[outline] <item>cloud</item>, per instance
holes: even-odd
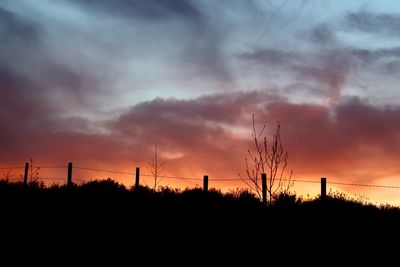
[[[250,129],[251,111],[257,101],[260,108],[255,111],[259,122],[267,122],[270,131],[277,121],[281,121],[284,141],[291,156],[291,167],[301,173],[327,173],[346,176],[355,175],[360,169],[364,171],[378,172],[377,175],[385,175],[385,167],[379,170],[381,166],[394,166],[396,160],[400,130],[400,109],[396,107],[377,107],[357,98],[351,98],[338,104],[332,108],[320,105],[306,104],[294,104],[282,99],[274,99],[270,102],[264,102],[267,96],[260,93],[254,99],[245,94],[235,96],[235,101],[224,100],[221,96],[216,97],[219,101],[202,102],[197,100],[187,101],[184,107],[176,104],[176,100],[157,100],[145,104],[146,108],[139,105],[120,117],[113,126],[126,138],[130,137],[148,144],[158,143],[169,151],[182,152],[183,157],[181,162],[186,162],[196,158],[199,169],[212,168],[220,173],[232,171],[216,167],[212,161],[221,158],[233,168],[242,169],[242,161],[250,144],[248,139],[236,136],[233,129],[237,127]],[[220,112],[217,116],[207,113],[211,107]],[[247,102],[241,99],[253,99]],[[366,176],[364,182],[370,182]],[[237,110],[232,115],[231,110]],[[241,103],[238,108],[236,102]],[[367,162],[368,166],[361,166]]]
[[[239,55],[238,56],[243,59],[250,60],[262,63],[267,63],[273,65],[289,65],[293,63],[293,61],[297,61],[301,59],[301,55],[297,54],[294,52],[288,52],[283,50],[267,48],[266,49],[262,49],[250,52],[245,52]]]
[[[188,80],[200,84],[205,84],[212,88],[231,85],[234,81],[224,49],[227,36],[230,28],[223,25],[222,18],[206,13],[210,11],[206,3],[186,0],[181,1],[139,0],[135,1],[119,0],[113,2],[84,0],[85,1],[66,0],[73,9],[82,11],[90,17],[95,17],[95,23],[102,23],[100,18],[105,17],[114,24],[115,31],[124,33],[116,43],[122,40],[128,46],[132,47],[133,54],[146,55],[143,60],[147,63],[156,62],[150,69],[156,73],[161,68],[173,78],[184,81]],[[171,51],[173,55],[167,53],[164,51]],[[141,41],[146,41],[143,46]],[[137,60],[134,55],[132,59]],[[175,64],[170,64],[172,60]]]
[[[277,120],[281,122],[284,141],[290,155],[289,163],[295,174],[310,178],[328,175],[366,182],[382,177],[398,175],[400,109],[397,102],[392,106],[374,103],[374,97],[396,89],[400,50],[396,43],[386,46],[374,43],[374,48],[346,43],[342,26],[322,17],[309,21],[305,13],[294,23],[285,5],[266,19],[257,5],[247,10],[245,4],[237,4],[221,11],[222,4],[191,1],[81,1],[65,0],[62,5],[54,4],[32,6],[31,2],[24,2],[25,8],[18,8],[21,2],[9,1],[7,9],[0,3],[0,126],[0,162],[13,164],[33,158],[46,164],[62,164],[70,160],[82,166],[101,166],[113,169],[130,169],[137,165],[143,167],[152,154],[154,144],[158,144],[161,155],[167,158],[167,168],[170,174],[186,176],[193,175],[231,176],[243,171],[247,148],[251,148],[251,115],[255,113],[258,125],[267,124],[268,133],[274,130]],[[345,16],[352,30],[395,33],[395,28],[380,29],[385,24],[397,25],[393,14],[391,22],[385,15],[356,13],[364,19]],[[363,95],[358,82],[374,89],[373,93]],[[106,117],[98,116],[110,108],[119,108]],[[330,102],[312,101],[314,97],[334,99]],[[300,98],[292,97],[299,92],[305,93]],[[209,87],[213,88],[221,93],[210,93]],[[386,85],[391,78],[394,82],[392,87]],[[125,95],[119,87],[130,93]],[[399,94],[395,90],[393,100]]]
[[[361,60],[367,64],[373,64],[380,60],[390,58],[398,59],[400,56],[400,47],[395,47],[391,48],[371,49],[355,49],[351,50],[352,54],[352,55]]]
[[[267,119],[275,118],[281,121],[285,135],[287,146],[298,169],[313,171],[317,170],[325,172],[331,172],[337,175],[348,177],[360,171],[367,172],[371,169],[377,172],[384,176],[385,170],[385,165],[394,167],[397,156],[396,152],[398,148],[400,126],[399,122],[400,107],[378,107],[356,98],[351,98],[346,101],[342,101],[332,108],[317,105],[305,104],[274,103],[269,106]],[[354,179],[369,179],[367,178],[354,177]]]
[[[361,96],[369,97],[373,101],[382,103],[382,94],[387,99],[397,99],[395,92],[391,89],[395,83],[399,54],[399,45],[397,41],[392,39],[372,39],[354,32],[354,29],[359,29],[374,31],[383,33],[389,31],[391,36],[396,36],[395,31],[397,27],[399,17],[397,13],[371,13],[363,11],[354,12],[350,9],[345,12],[339,13],[333,21],[328,15],[325,19],[317,18],[305,27],[293,26],[293,38],[287,37],[277,45],[275,40],[271,37],[269,42],[251,47],[237,54],[241,63],[253,71],[250,75],[257,78],[264,77],[261,81],[267,84],[277,84],[286,86],[287,90],[282,91],[282,94],[290,94],[295,99],[302,99],[307,103],[308,99],[333,102],[340,101],[342,96],[351,95],[355,93]],[[346,22],[344,26],[339,18],[343,17]]]
[[[30,21],[24,19],[18,15],[12,12],[6,10],[0,7],[0,33],[2,37],[1,43],[1,47],[11,47],[19,44],[20,43],[26,43],[30,45],[34,45],[38,42],[40,37],[40,33],[38,25]]]
[[[185,100],[159,98],[152,101],[140,103],[125,111],[120,116],[101,122],[95,122],[83,118],[65,119],[41,115],[40,110],[32,110],[42,119],[34,122],[33,117],[16,119],[14,123],[0,131],[0,147],[5,151],[0,158],[1,162],[22,161],[33,158],[43,162],[57,164],[71,160],[82,166],[110,166],[114,169],[124,168],[128,165],[138,164],[144,167],[147,160],[151,157],[154,144],[158,144],[160,153],[167,158],[169,173],[175,175],[200,175],[206,173],[215,176],[231,176],[244,171],[244,159],[247,155],[246,150],[252,147],[250,135],[251,125],[251,114],[255,113],[258,125],[267,124],[267,133],[272,133],[277,121],[281,121],[283,142],[290,155],[289,166],[298,175],[318,176],[323,175],[347,177],[353,181],[372,182],[377,177],[384,177],[398,172],[398,153],[400,141],[400,108],[396,106],[375,106],[362,99],[354,98],[343,99],[333,106],[291,103],[285,98],[263,91],[223,93]],[[18,103],[14,103],[7,107],[2,106],[2,115],[5,111],[11,112]],[[369,173],[370,177],[364,177],[365,173]],[[2,119],[2,124],[8,123]]]
[[[349,13],[346,17],[346,21],[347,25],[351,28],[362,32],[371,33],[375,33],[389,35],[398,35],[400,32],[400,14],[371,13],[366,11],[361,11],[357,12],[353,12]]]
[[[95,1],[93,0],[66,0],[70,2],[74,2],[81,7],[85,7],[87,11],[98,11],[104,14],[114,16],[126,16],[127,18],[138,17],[150,20],[157,20],[172,19],[176,17],[194,19],[201,16],[197,8],[190,1],[184,0],[183,1],[179,0],[166,1],[158,0],[137,0],[133,1],[129,0],[117,0],[110,2],[106,0]]]
[[[335,31],[332,28],[330,24],[326,23],[322,23],[317,25],[309,31],[306,35],[310,40],[311,41],[317,43],[315,44],[324,45],[334,45],[337,43],[337,39]]]
[[[284,73],[287,80],[286,85],[297,92],[305,90],[313,95],[320,95],[334,101],[340,100],[344,90],[347,85],[352,84],[351,78],[357,77],[362,73],[369,75],[383,74],[391,76],[395,74],[397,69],[400,53],[399,47],[370,49],[360,48],[353,48],[333,43],[332,46],[322,47],[309,51],[288,51],[279,49],[265,48],[239,54],[238,58],[242,60],[247,64],[256,64],[262,67],[262,72],[276,72],[279,74]]]
[[[265,66],[271,69],[277,68],[288,75],[289,79],[294,80],[290,83],[302,82],[307,81],[311,88],[316,88],[309,82],[315,82],[321,86],[319,92],[320,94],[329,96],[332,100],[339,100],[341,95],[341,90],[351,69],[351,59],[347,50],[340,50],[332,49],[327,51],[303,52],[288,52],[277,49],[263,49],[238,55],[243,59],[252,61]]]

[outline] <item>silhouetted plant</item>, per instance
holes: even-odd
[[[281,207],[281,206],[284,207],[293,206],[302,204],[303,201],[301,197],[297,197],[297,195],[293,193],[289,192],[282,192],[280,193],[275,195],[274,198],[274,206]]]
[[[255,151],[248,149],[249,159],[245,157],[246,169],[246,177],[243,177],[240,173],[239,176],[246,185],[261,199],[262,197],[262,185],[261,176],[264,172],[267,177],[266,181],[267,201],[270,206],[273,202],[274,196],[278,193],[288,193],[290,189],[294,184],[292,177],[293,171],[291,171],[288,177],[285,176],[285,172],[288,164],[288,153],[284,148],[281,139],[280,126],[279,122],[278,124],[271,143],[269,143],[267,137],[263,135],[266,126],[264,125],[261,131],[257,131],[255,123],[255,117],[253,113],[252,120],[252,137],[255,147]]]
[[[40,167],[34,167],[33,164],[33,159],[30,159],[29,172],[30,181],[38,180],[39,178]]]
[[[34,191],[45,190],[46,188],[46,186],[44,182],[43,181],[39,181],[38,178],[37,179],[31,180],[28,184],[28,186],[29,190]]]
[[[182,192],[181,191],[179,188],[171,188],[167,186],[161,186],[159,190],[159,193],[164,196],[174,196]]]
[[[353,203],[361,204],[361,205],[365,204],[364,200],[359,198],[356,196],[354,197],[343,192],[336,190],[334,190],[330,189],[330,190],[328,193],[328,199],[338,201]]]
[[[104,180],[95,180],[85,183],[78,187],[79,188],[84,191],[97,192],[121,192],[126,191],[126,190],[125,186],[121,184],[110,178],[108,178]]]
[[[158,156],[157,145],[155,145],[154,158],[151,159],[148,163],[146,167],[147,169],[150,173],[154,181],[154,185],[153,189],[157,191],[157,186],[158,186],[165,176],[166,169],[165,164],[166,166],[166,162],[162,160],[160,160]]]
[[[14,178],[14,176],[12,172],[13,169],[11,167],[10,169],[2,171],[2,175],[1,179],[8,181],[9,181],[9,180]]]
[[[224,194],[225,196],[226,197],[234,199],[239,201],[248,203],[252,202],[257,203],[255,202],[259,202],[259,199],[255,193],[248,189],[237,189],[235,190],[231,190]]]

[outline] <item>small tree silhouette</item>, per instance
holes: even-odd
[[[280,125],[278,122],[271,144],[268,144],[267,137],[263,135],[266,126],[264,125],[261,131],[257,131],[255,123],[255,117],[253,113],[252,118],[252,137],[255,147],[255,151],[247,150],[251,160],[245,158],[246,168],[246,178],[239,174],[241,179],[251,190],[255,192],[260,199],[262,198],[262,193],[261,176],[263,172],[267,175],[266,186],[268,204],[271,205],[274,197],[278,192],[283,193],[287,193],[294,184],[292,177],[293,171],[291,171],[289,176],[285,178],[285,173],[288,163],[288,153],[284,148],[281,140]]]
[[[14,175],[12,174],[13,168],[10,168],[10,169],[3,171],[2,172],[2,179],[6,181],[10,181],[9,180],[14,178]]]
[[[158,185],[162,181],[165,176],[166,167],[165,169],[166,162],[158,158],[157,144],[156,143],[155,148],[154,158],[149,161],[146,167],[149,172],[154,180],[154,190],[156,190]]]
[[[30,159],[29,172],[30,180],[31,182],[39,180],[39,177],[40,167],[34,167],[33,164],[33,159]]]

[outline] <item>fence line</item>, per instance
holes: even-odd
[[[395,189],[400,189],[400,186],[394,185],[384,185],[368,184],[354,183],[350,183],[335,181],[326,181],[327,184],[336,185],[348,186],[363,187],[380,188]],[[101,169],[85,167],[77,166],[73,166],[74,169],[91,171],[98,172],[129,175],[135,176],[135,172],[129,172],[110,170]],[[177,176],[161,176],[160,179],[171,179],[193,181],[203,181],[204,178],[187,177]],[[288,179],[281,179],[281,181],[288,181],[304,183],[322,183],[318,180]],[[216,181],[220,182],[229,181],[243,181],[243,178],[220,178],[210,178],[209,181]],[[68,166],[35,166],[34,169],[42,170],[45,169],[68,169]],[[0,170],[9,170],[24,169],[24,167],[12,166],[14,167],[0,167]],[[49,180],[66,180],[66,178],[52,177],[40,177],[40,179]],[[154,177],[150,174],[142,174],[141,172],[140,176],[149,177]],[[74,178],[75,181],[85,181],[85,179]],[[10,178],[10,180],[17,180],[21,178]]]
[[[39,166],[37,167],[34,168],[47,169],[67,169],[67,166]]]
[[[24,169],[24,167],[18,167],[14,166],[16,167],[0,167],[0,170],[5,170],[20,169]]]
[[[400,186],[382,185],[363,184],[352,183],[334,182],[326,182],[329,184],[343,185],[347,186],[351,186],[368,187],[381,188],[396,189],[400,189]]]

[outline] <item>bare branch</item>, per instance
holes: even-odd
[[[157,187],[160,183],[165,177],[166,167],[165,168],[166,163],[163,159],[160,163],[160,159],[158,157],[157,145],[155,145],[154,156],[154,158],[149,160],[148,164],[147,164],[146,168],[150,173],[154,180],[154,190],[157,190]]]
[[[267,137],[263,136],[266,126],[264,125],[261,131],[257,131],[254,113],[252,116],[252,137],[254,145],[254,150],[247,150],[251,160],[251,167],[247,158],[245,159],[246,167],[246,174],[248,179],[245,179],[239,175],[242,181],[261,198],[261,192],[262,190],[259,184],[259,178],[262,173],[267,173],[267,182],[266,189],[268,196],[268,204],[272,204],[273,197],[280,192],[288,192],[294,184],[292,177],[293,172],[291,171],[289,178],[285,180],[285,174],[288,164],[288,152],[284,149],[281,138],[281,129],[279,121],[271,142],[268,142]]]

